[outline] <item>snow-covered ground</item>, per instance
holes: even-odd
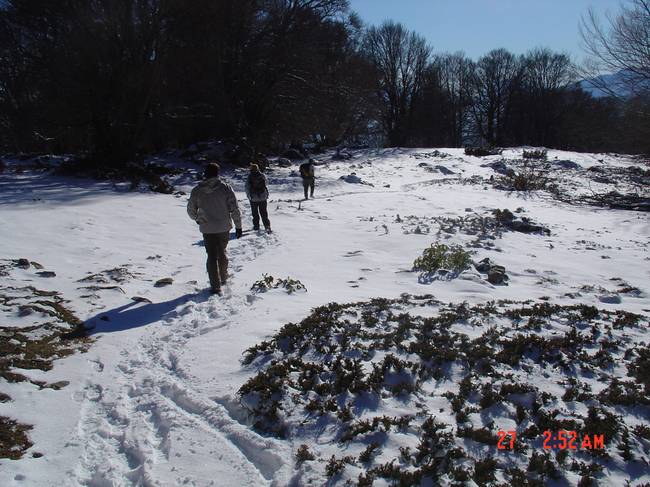
[[[336,161],[324,154],[317,169],[316,199],[304,201],[296,164],[287,168],[273,166],[269,176],[272,234],[249,232],[228,245],[231,279],[222,298],[208,295],[201,234],[185,212],[187,196],[134,192],[110,184],[54,176],[45,171],[14,171],[21,163],[11,162],[0,180],[0,264],[4,264],[0,279],[3,294],[27,286],[60,293],[67,307],[94,329],[87,350],[55,361],[53,370],[16,369],[32,381],[70,382],[60,389],[42,388],[28,381],[11,382],[0,378],[0,391],[12,398],[0,404],[0,415],[35,427],[28,433],[33,445],[20,460],[0,460],[0,486],[61,485],[113,486],[130,485],[322,485],[326,482],[324,461],[348,454],[326,431],[282,438],[261,434],[239,402],[238,390],[260,369],[241,363],[244,351],[271,337],[287,323],[299,323],[313,308],[332,302],[349,303],[431,293],[439,302],[478,305],[501,300],[543,302],[561,305],[583,304],[614,312],[622,310],[643,315],[642,325],[630,335],[639,345],[650,342],[650,213],[581,206],[558,201],[546,192],[521,193],[495,190],[488,179],[500,176],[486,163],[519,158],[522,149],[509,149],[501,156],[467,157],[461,149],[354,151],[351,161]],[[555,164],[555,178],[571,193],[626,189],[605,170],[641,165],[626,156],[548,151],[549,162],[571,161],[580,165]],[[508,285],[493,285],[473,267],[454,279],[439,275],[425,276],[412,271],[413,261],[434,242],[463,245],[477,262],[486,257],[507,270]],[[550,234],[500,231],[490,237],[462,229],[491,216],[494,209],[506,209],[550,230]],[[650,482],[650,467],[647,463],[650,440],[636,440],[640,454],[634,469],[612,464],[598,477],[607,485]],[[307,290],[290,293],[280,288],[261,293],[250,289],[263,275],[300,280]],[[47,321],[42,313],[24,314],[6,302],[1,314],[4,327],[25,327]],[[238,195],[246,229],[253,227],[243,189],[246,170],[226,172]],[[303,442],[322,455],[320,468],[296,464],[296,452]],[[21,269],[8,261],[23,258],[37,262],[57,275],[44,278],[33,265]],[[638,405],[633,422],[647,424],[649,405]],[[189,193],[192,181],[187,175],[177,180],[177,188]],[[156,280],[173,277],[173,285],[154,287]],[[419,315],[435,315],[437,307],[421,308]],[[328,481],[343,484],[347,477],[341,475]]]

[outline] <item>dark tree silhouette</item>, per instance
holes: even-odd
[[[381,102],[381,120],[390,144],[394,146],[402,146],[407,144],[414,112],[430,59],[431,49],[423,38],[416,33],[405,29],[400,23],[386,22],[379,27],[372,27],[368,30],[364,46],[365,53],[377,70],[378,91]]]
[[[585,150],[650,151],[650,108],[648,56],[648,0],[633,0],[603,27],[592,12],[583,21],[582,31],[595,68],[621,70],[631,96],[620,100],[595,99],[574,84],[573,67],[566,56],[540,48],[518,57],[503,49],[492,50],[475,62],[460,54],[433,55],[424,38],[392,21],[366,29],[345,0],[64,0],[6,0],[0,10],[0,143],[5,151],[76,153],[88,164],[123,167],[149,153],[170,147],[184,147],[199,140],[218,139],[228,142],[232,162],[245,164],[265,153],[308,142],[327,147],[350,142],[368,142],[380,135],[391,146],[459,146],[471,143],[498,145],[528,144]]]
[[[574,69],[570,60],[567,55],[554,53],[547,49],[535,49],[526,55],[523,60],[523,77],[520,89],[519,110],[521,114],[519,128],[528,132],[518,139],[523,140],[530,144],[542,146],[557,144],[559,125],[565,109],[563,95],[568,86],[575,81]]]
[[[474,100],[472,108],[475,124],[479,136],[489,144],[500,146],[505,144],[508,131],[510,127],[514,94],[522,80],[523,74],[523,62],[505,49],[495,49],[478,60],[474,74]]]
[[[16,150],[51,150],[88,152],[93,162],[117,166],[143,153],[174,144],[183,144],[209,137],[245,140],[248,147],[262,148],[327,132],[335,139],[359,125],[358,95],[369,88],[367,65],[359,54],[360,26],[348,19],[348,3],[344,0],[198,0],[191,2],[180,0],[63,0],[54,3],[43,0],[10,0],[0,12],[0,109],[0,123],[6,128],[4,144]],[[349,130],[332,129],[332,116],[318,116],[330,109],[327,99],[338,101],[337,124],[349,126]]]

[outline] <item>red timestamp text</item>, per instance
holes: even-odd
[[[500,450],[513,450],[516,438],[516,430],[505,431],[499,430],[497,433],[497,448]]]
[[[604,434],[582,434],[578,432],[570,430],[561,430],[554,432],[548,430],[543,432],[543,449],[573,450],[592,450],[605,449]]]
[[[543,432],[543,440],[542,445],[544,449],[571,450],[601,450],[605,448],[605,441],[604,434],[592,434],[582,433],[571,430],[560,430],[556,432],[548,430]],[[504,431],[500,429],[497,433],[497,448],[500,450],[514,450],[517,436],[517,432],[514,430]]]

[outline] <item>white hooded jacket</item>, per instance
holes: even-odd
[[[241,216],[236,197],[231,186],[224,182],[219,177],[214,177],[201,182],[192,191],[187,206],[187,212],[191,219],[199,223],[200,231],[205,234],[230,232],[233,221],[236,228],[242,228]]]

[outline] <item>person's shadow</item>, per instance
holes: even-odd
[[[148,325],[166,318],[172,318],[176,316],[176,309],[180,306],[188,302],[200,303],[209,299],[210,295],[206,290],[199,293],[189,293],[168,301],[157,303],[152,303],[132,302],[108,311],[103,311],[85,321],[85,325],[90,334],[114,332],[122,331]]]

